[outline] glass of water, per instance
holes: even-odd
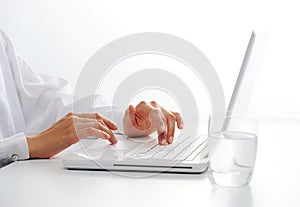
[[[256,116],[252,115],[248,115],[246,116],[233,116],[227,117],[222,131],[217,133],[210,133],[208,139],[208,144],[210,152],[210,161],[211,177],[213,182],[221,186],[236,187],[247,185],[250,181],[252,176],[256,158],[258,129]]]

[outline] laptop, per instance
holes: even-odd
[[[77,148],[62,158],[63,165],[66,169],[81,170],[98,170],[121,171],[150,172],[186,173],[202,173],[208,168],[209,158],[209,152],[207,144],[207,135],[199,136],[185,134],[181,134],[175,138],[173,144],[164,146],[158,145],[156,137],[130,138],[120,134],[116,135],[119,143],[115,145],[109,145],[104,141],[100,139],[88,139],[80,141],[77,145]],[[244,58],[227,111],[227,115],[233,112],[236,105],[240,87],[242,83],[255,39],[255,33],[252,32]],[[229,124],[227,123],[223,123],[223,130]]]

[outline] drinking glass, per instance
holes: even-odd
[[[208,144],[210,152],[210,160],[211,178],[213,182],[221,186],[236,187],[246,185],[251,181],[256,158],[258,129],[256,116],[252,115],[248,115],[246,116],[231,116],[227,117],[222,131],[215,133],[210,133],[208,139]]]

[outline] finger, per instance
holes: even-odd
[[[99,129],[105,132],[110,135],[109,141],[113,144],[117,143],[117,140],[114,135],[112,131],[105,125],[100,124],[99,127]]]
[[[88,122],[78,123],[75,127],[76,130],[79,130],[85,128],[92,127],[96,129],[99,129],[99,122],[95,121],[91,122]]]
[[[183,121],[181,114],[177,112],[172,112],[173,115],[175,115],[176,121],[177,122],[177,126],[179,129],[183,129],[184,124]]]
[[[104,116],[97,114],[101,117],[99,118],[102,119],[107,126],[112,130],[117,130],[118,127],[117,126],[115,123],[108,119]]]
[[[87,118],[76,116],[75,116],[72,118],[74,123],[77,125],[81,123],[85,123],[94,122],[100,121],[95,118]]]
[[[99,124],[104,125],[106,125],[103,120],[99,119],[86,118],[76,117],[74,118],[73,119],[73,120],[75,128],[84,128],[86,126],[91,126],[97,128],[99,128]]]
[[[95,137],[105,139],[107,140],[110,139],[110,135],[107,133],[101,130],[93,128],[94,127],[88,127],[86,128],[80,129],[78,132],[78,137],[81,138],[91,137]]]
[[[128,108],[128,112],[130,120],[132,124],[135,128],[138,128],[137,123],[136,117],[135,115],[136,111],[134,106],[132,105],[131,104]]]
[[[165,134],[167,133],[162,132],[164,133],[160,133],[158,136],[158,141],[159,145],[166,145],[166,141]]]
[[[74,113],[74,116],[76,116],[84,119],[84,121],[89,121],[90,119],[97,120],[103,120],[108,127],[113,130],[116,130],[117,129],[117,125],[108,119],[104,116],[99,114],[100,113]]]
[[[156,123],[157,127],[158,141],[160,145],[165,145],[166,143],[166,129],[167,127],[164,120],[160,117],[159,119],[155,119],[157,120]]]
[[[76,124],[75,129],[78,130],[85,128],[92,127],[96,129],[100,129],[100,127],[98,126],[102,125],[106,125],[103,120],[98,121],[96,120],[97,121],[90,119],[93,121],[88,122],[84,122]]]
[[[73,116],[76,116],[82,118],[97,119],[97,113],[73,113]]]
[[[137,128],[140,130],[145,130],[145,131],[150,129],[151,127],[151,113],[156,113],[158,109],[154,107],[149,104],[141,102],[135,109],[135,117],[137,125]]]
[[[166,128],[167,128],[165,119],[161,110],[159,109],[155,109],[150,112],[150,118],[152,122],[151,124],[155,127],[158,135],[158,141],[160,145],[163,145],[166,140]]]
[[[168,144],[172,144],[174,136],[175,130],[175,115],[171,114],[172,113],[168,113],[166,116],[168,117],[166,117],[167,123],[167,138],[166,136]]]
[[[154,107],[158,107],[159,106],[157,102],[155,101],[151,101],[150,104]]]
[[[166,140],[168,144],[172,144],[173,142],[175,130],[175,122],[176,118],[174,114],[166,110],[162,107],[160,107],[160,108],[163,113],[163,115],[166,121],[167,132],[165,136],[166,136]]]
[[[153,109],[149,112],[148,119],[151,123],[150,123],[153,127],[157,129],[157,133],[158,132],[160,133],[164,131],[166,127],[165,128],[166,124],[165,126],[165,121],[163,113],[159,108],[154,108],[156,109]]]
[[[160,133],[158,136],[158,143],[159,145],[163,145],[162,141],[163,139],[163,138]]]
[[[95,119],[91,118],[82,118],[77,116],[77,118],[74,118],[74,122],[79,126],[80,124],[87,123],[100,123],[105,125],[109,127],[108,128],[112,130],[116,130],[117,128],[117,127],[114,123],[110,121],[106,118],[104,117],[103,119],[103,117]]]
[[[143,107],[149,104],[146,103],[148,102],[142,101],[135,107],[138,108]]]

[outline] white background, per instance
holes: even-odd
[[[202,50],[213,64],[221,79],[225,92],[227,101],[229,100],[246,47],[251,30],[254,29],[257,33],[257,42],[254,55],[254,60],[250,66],[260,71],[259,79],[253,83],[256,87],[252,108],[258,115],[276,118],[295,119],[300,119],[300,99],[298,90],[300,86],[299,75],[299,68],[300,31],[299,27],[300,11],[297,1],[264,1],[260,0],[254,1],[188,1],[158,0],[144,1],[140,0],[128,1],[120,0],[116,1],[110,0],[105,1],[93,0],[42,0],[0,0],[0,27],[9,34],[19,54],[27,59],[38,72],[62,76],[68,79],[73,87],[82,68],[91,55],[105,44],[125,35],[140,32],[164,32],[176,35],[189,41]]]

